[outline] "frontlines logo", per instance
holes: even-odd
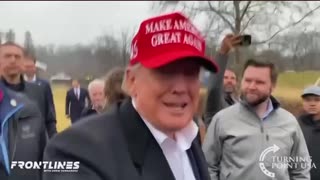
[[[78,172],[78,171],[80,167],[80,162],[78,161],[75,162],[71,161],[42,161],[38,162],[34,161],[12,161],[11,165],[11,169],[17,168],[25,170],[32,170],[39,169],[37,170],[43,169],[43,172]]]

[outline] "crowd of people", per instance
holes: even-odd
[[[79,81],[74,78],[71,89],[66,93],[65,113],[72,123],[71,127],[58,133],[56,127],[56,114],[51,86],[47,81],[36,76],[36,58],[17,44],[9,42],[0,45],[0,70],[1,74],[0,89],[0,180],[142,180],[267,180],[271,179],[284,180],[320,180],[320,173],[318,169],[320,158],[317,154],[320,150],[318,139],[320,131],[320,87],[312,86],[305,89],[301,95],[305,114],[296,117],[282,107],[277,99],[271,95],[277,84],[278,73],[275,64],[254,58],[247,61],[242,70],[240,79],[232,69],[227,68],[230,51],[239,46],[242,40],[240,35],[229,34],[224,37],[217,55],[213,60],[205,55],[206,43],[200,32],[187,17],[180,13],[172,13],[151,18],[142,22],[138,31],[132,41],[130,61],[126,68],[113,68],[104,78],[92,80],[86,88],[81,87]],[[52,162],[79,162],[78,172],[45,172],[43,168],[36,169],[17,166],[12,167],[13,161]],[[203,95],[199,75],[202,69],[209,71],[210,75],[207,95]]]

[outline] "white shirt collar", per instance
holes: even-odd
[[[33,76],[32,80],[28,80],[30,79],[26,76],[28,75],[24,75],[24,80],[30,82],[36,82],[36,75]]]
[[[177,144],[180,149],[184,151],[190,148],[192,144],[198,133],[199,128],[198,127],[192,119],[191,122],[185,127],[179,131],[175,133],[176,141]],[[142,119],[160,146],[162,145],[164,141],[171,138],[163,132],[154,127],[151,123],[139,114]],[[132,99],[132,103],[134,108],[137,110],[135,102],[133,98]]]
[[[262,119],[266,119],[268,115],[272,112],[274,108],[272,102],[270,98],[269,97],[267,108],[267,110],[263,116]]]

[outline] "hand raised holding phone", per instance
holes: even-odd
[[[251,35],[241,35],[240,38],[241,38],[241,42],[238,44],[241,46],[247,46],[251,45]]]
[[[229,34],[227,35],[226,35],[222,42],[220,50],[221,55],[222,54],[228,54],[234,47],[241,46],[247,46],[251,45],[251,35],[239,35]]]

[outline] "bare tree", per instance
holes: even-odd
[[[33,56],[35,56],[36,55],[35,50],[35,49],[31,33],[30,31],[26,31],[25,33],[25,37],[24,46],[25,49],[28,53],[29,54]]]
[[[298,2],[276,1],[198,1],[194,2],[180,1],[161,1],[159,2],[154,2],[152,9],[161,11],[177,9],[182,10],[192,18],[198,18],[202,17],[207,19],[204,29],[204,35],[213,38],[217,41],[220,35],[228,31],[236,34],[249,33],[253,36],[253,45],[262,44],[269,42],[278,35],[292,27],[296,27],[300,24],[304,23],[307,18],[311,16],[314,12],[320,8],[320,2]],[[235,55],[235,63],[240,66],[241,63],[241,52],[236,48]]]
[[[15,42],[15,33],[11,28],[6,34],[6,41],[9,42]]]
[[[277,40],[272,43],[272,49],[276,50],[280,52],[285,55],[287,55],[291,57],[291,61],[289,62],[293,68],[293,70],[297,71],[315,69],[319,68],[318,58],[320,53],[318,52],[320,47],[320,33],[318,32],[300,32],[298,33],[292,33],[281,36],[278,37]]]
[[[126,29],[121,32],[121,40],[120,40],[121,45],[120,52],[121,50],[122,60],[123,66],[125,66],[128,62],[130,57],[130,53],[131,41],[134,35],[133,32],[135,32],[128,29]]]
[[[0,32],[0,44],[2,44],[2,40],[4,33],[2,32]]]

